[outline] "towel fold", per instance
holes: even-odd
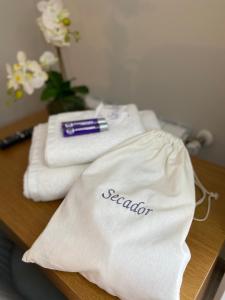
[[[63,198],[67,193],[72,185],[83,171],[89,164],[75,165],[64,167],[59,167],[55,168],[49,167],[46,163],[44,158],[45,146],[47,136],[48,124],[40,124],[34,128],[32,139],[32,144],[30,150],[29,159],[29,163],[28,167],[24,176],[24,193],[25,197],[32,199],[35,201],[49,201]],[[156,129],[160,128],[160,126],[156,116],[153,111],[147,110],[149,111],[141,111],[140,114],[142,124],[146,131],[152,129]]]
[[[79,176],[82,172],[87,166],[86,164],[80,165],[75,165],[66,167],[56,168],[51,168],[46,165],[44,158],[44,153],[45,145],[47,134],[47,124],[40,124],[34,128],[32,139],[32,144],[30,149],[29,160],[29,164],[24,176],[24,193],[25,197],[32,199],[35,201],[49,201],[59,199],[64,197],[74,182]]]
[[[49,118],[47,138],[45,152],[45,159],[48,165],[52,167],[57,167],[68,166],[74,164],[81,164],[91,162],[109,150],[114,146],[131,137],[144,132],[145,130],[140,118],[139,113],[136,106],[132,104],[120,106],[99,104],[95,111],[87,111],[67,113],[52,116]],[[104,117],[109,125],[109,130],[98,134],[92,134],[66,138],[62,136],[61,123],[67,121],[71,121],[83,119],[93,118],[96,117]]]
[[[144,111],[139,111],[139,115],[141,119],[143,125],[146,131],[154,129],[161,129],[161,127],[158,119],[154,111],[150,110],[142,110]]]

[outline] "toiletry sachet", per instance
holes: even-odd
[[[95,111],[86,111],[66,113],[50,116],[48,123],[48,130],[45,151],[45,162],[51,167],[58,167],[69,166],[75,164],[82,164],[91,162],[106,152],[114,146],[131,137],[144,132],[145,130],[141,120],[136,106],[132,104],[119,106],[113,105],[108,105],[100,104]],[[109,130],[107,131],[94,134],[85,135],[68,138],[63,137],[61,126],[62,122],[79,120],[92,118],[101,117],[105,118],[109,126]]]
[[[82,173],[71,189],[68,194],[51,219],[45,229],[29,250],[23,255],[23,261],[36,263],[46,268],[72,272],[80,272],[84,277],[109,293],[118,297],[123,300],[166,300],[180,300],[180,289],[184,272],[190,257],[190,252],[185,241],[193,218],[195,206],[195,194],[193,170],[189,155],[182,141],[165,132],[158,130],[153,130],[146,133],[133,137],[117,146],[95,161]]]

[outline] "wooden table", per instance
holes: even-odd
[[[192,256],[191,260],[185,272],[181,292],[181,300],[192,300],[200,297],[213,268],[224,241],[225,233],[225,168],[213,164],[209,162],[193,159],[193,165],[200,178],[207,188],[220,194],[219,200],[213,202],[209,219],[205,222],[193,222],[187,242],[190,248]],[[0,153],[0,218],[2,226],[12,235],[15,240],[26,248],[30,247],[41,232],[60,203],[60,201],[56,201],[47,203],[36,203],[23,197],[23,175],[27,166],[30,141],[26,141]],[[55,284],[69,299],[100,300],[105,300],[116,299],[94,285],[90,283],[78,274],[46,270],[47,274]],[[47,115],[44,111],[33,115],[0,130],[0,137],[3,137],[16,131],[47,120]],[[206,203],[200,208],[198,208],[197,215],[205,211]]]

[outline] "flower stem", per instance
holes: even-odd
[[[66,80],[66,72],[64,63],[62,55],[61,49],[60,47],[56,47],[56,50],[59,61],[59,65],[60,69],[63,79],[64,80]]]

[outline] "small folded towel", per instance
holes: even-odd
[[[49,201],[63,198],[67,193],[74,182],[83,171],[89,164],[78,165],[74,165],[65,167],[52,168],[47,165],[44,159],[44,155],[46,139],[47,135],[47,124],[40,124],[34,128],[32,140],[32,144],[30,150],[29,161],[29,165],[24,176],[24,193],[25,197],[32,199],[35,201]],[[149,111],[141,111],[140,114],[141,120],[146,131],[152,129],[156,129],[160,128],[160,126],[156,116],[153,111],[147,110]]]
[[[160,124],[156,115],[154,111],[150,110],[142,110],[144,111],[139,111],[139,115],[141,119],[143,125],[146,131],[154,129],[161,129]]]
[[[144,132],[145,130],[140,118],[139,113],[136,106],[132,104],[120,106],[99,104],[95,111],[88,111],[65,113],[49,117],[47,138],[45,152],[45,159],[48,165],[52,167],[57,167],[68,166],[74,164],[81,164],[91,162],[109,150],[114,146],[131,137]],[[95,117],[104,117],[109,125],[109,130],[98,134],[92,134],[66,138],[63,137],[61,129],[61,122],[69,121],[92,118]]]
[[[86,164],[80,165],[75,165],[66,167],[56,168],[51,168],[47,166],[44,160],[44,151],[47,134],[47,124],[40,124],[34,128],[32,140],[32,144],[30,149],[29,160],[29,165],[25,173],[24,178],[24,193],[25,197],[33,199],[35,201],[47,201],[59,199],[64,197],[74,182],[87,166]]]

